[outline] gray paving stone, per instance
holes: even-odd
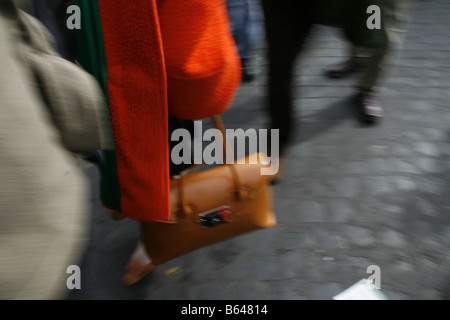
[[[340,248],[347,248],[351,245],[349,241],[347,236],[342,234],[336,229],[320,227],[316,227],[314,231],[317,235],[317,249],[322,250],[326,250]],[[322,257],[324,261],[327,261],[326,257]],[[333,256],[332,258],[331,260],[334,261]]]
[[[218,284],[210,283],[199,286],[198,293],[196,300],[228,300],[230,296],[231,288],[230,284],[225,284],[221,281],[218,281]]]
[[[446,189],[447,185],[446,181],[440,178],[432,177],[426,177],[422,176],[418,178],[419,188],[419,190],[424,193],[439,194],[445,191]]]
[[[308,249],[302,249],[300,250],[290,251],[283,255],[280,261],[284,270],[285,279],[289,279],[289,281],[296,280],[302,281],[307,280],[316,279],[322,275],[317,265],[320,261],[315,253]]]
[[[300,204],[298,211],[298,215],[295,220],[295,221],[307,223],[314,222],[323,222],[327,220],[326,214],[326,206],[323,204],[317,201],[304,200]]]
[[[313,247],[317,243],[316,236],[312,228],[304,227],[300,227],[298,228],[285,230],[284,232],[280,234],[274,247],[276,252],[283,252],[288,251],[305,248]]]
[[[299,290],[303,284],[301,281],[289,280],[284,280],[276,282],[270,284],[270,288],[269,299],[272,300],[308,300],[308,293],[304,292],[304,290]]]
[[[320,283],[310,287],[311,288],[310,299],[317,300],[332,300],[332,298],[341,292],[346,289],[342,284],[338,283]]]
[[[404,160],[396,159],[391,159],[389,162],[391,163],[391,167],[393,172],[400,173],[418,175],[422,173],[422,172],[418,166],[414,164],[409,163],[409,159]]]
[[[337,223],[346,223],[354,221],[357,214],[357,210],[355,207],[353,202],[348,199],[334,198],[327,200],[328,210],[329,213],[327,217],[327,221]]]
[[[407,241],[401,233],[397,231],[388,229],[389,230],[384,230],[380,233],[378,235],[381,239],[381,243],[385,245],[386,246],[392,247],[401,248],[407,245]]]
[[[446,142],[442,142],[438,144],[440,152],[444,155],[449,156],[450,154],[450,143]]]
[[[285,278],[285,270],[279,262],[279,258],[275,256],[267,256],[263,257],[257,257],[253,259],[246,265],[245,274],[247,279],[254,281],[260,281],[279,280]]]
[[[442,169],[438,161],[432,158],[423,157],[419,157],[415,159],[414,160],[415,164],[422,170],[426,173],[437,173],[442,171]]]
[[[420,153],[427,156],[431,156],[436,157],[440,155],[440,153],[439,149],[435,144],[427,142],[417,142],[415,145],[415,149]]]
[[[422,214],[431,217],[438,217],[441,215],[441,211],[439,209],[435,204],[425,200],[426,199],[418,199],[418,204],[417,202],[418,209]]]
[[[338,175],[328,182],[333,186],[334,190],[334,194],[336,197],[349,198],[353,198],[358,197],[361,191],[361,185],[360,181],[357,177],[341,175],[337,174]]]
[[[287,223],[291,223],[294,221],[296,221],[295,216],[293,212],[292,207],[295,206],[299,199],[291,199],[283,197],[279,197],[275,199],[274,200],[274,210],[277,216],[277,222],[282,224]]]
[[[395,179],[395,184],[394,186],[395,190],[405,191],[409,191],[408,192],[416,190],[418,187],[418,182],[414,179],[410,177],[406,177],[400,176]]]
[[[353,255],[355,254],[354,252],[345,258],[346,263],[355,270],[358,270],[357,276],[360,277],[360,276],[364,276],[367,274],[367,270],[369,266],[374,265],[374,262],[370,259],[366,257],[361,256],[357,256]]]
[[[384,176],[365,176],[362,178],[364,182],[364,190],[369,194],[374,196],[378,196],[391,193],[395,190],[395,186],[392,185],[391,180]]]
[[[241,278],[237,279],[236,283],[232,284],[234,291],[233,299],[236,300],[271,300],[272,298],[270,294],[271,290],[270,284],[266,282],[258,282],[242,281],[242,274]],[[261,306],[265,305],[261,302]]]
[[[310,190],[309,194],[313,197],[321,198],[333,196],[334,195],[334,191],[332,187],[324,180],[315,179],[310,182],[309,186]]]
[[[348,163],[344,165],[344,172],[348,174],[363,174],[367,172],[366,167],[367,169],[367,165],[364,162],[360,161],[356,162],[354,162]]]
[[[250,233],[244,234],[236,238],[235,241],[239,242],[240,250],[243,250],[245,252],[251,252],[266,251],[273,246],[282,231],[281,230],[283,222],[278,222],[278,225],[270,228],[264,229],[256,230]]]
[[[353,246],[359,247],[357,246],[370,247],[376,245],[377,242],[374,235],[370,229],[357,226],[345,226],[343,227],[347,232],[350,243]]]

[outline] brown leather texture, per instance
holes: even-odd
[[[157,222],[144,225],[145,230],[143,240],[153,264],[160,264],[192,251],[254,230],[276,226],[276,218],[273,208],[270,180],[270,176],[261,175],[260,169],[264,166],[261,160],[266,155],[255,153],[246,158],[245,164],[228,164],[186,175],[171,181],[170,201],[171,211],[171,222]],[[229,221],[208,227],[201,220],[201,215],[211,211],[216,212],[225,206],[229,208]]]

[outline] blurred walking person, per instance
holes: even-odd
[[[315,21],[322,24],[340,28],[344,39],[348,42],[349,49],[348,58],[326,68],[326,74],[331,78],[343,78],[359,72],[359,77],[355,85],[357,93],[356,102],[362,121],[369,123],[377,123],[384,115],[384,109],[378,98],[381,84],[386,74],[386,60],[391,49],[391,42],[390,35],[391,29],[395,24],[398,0],[380,0],[375,3],[365,0],[361,1],[327,0],[317,0],[314,12]]]
[[[369,29],[366,22],[369,17],[367,12],[372,2],[365,0],[288,0],[284,1],[266,0],[261,0],[265,21],[268,68],[268,89],[267,108],[271,123],[271,129],[278,129],[280,138],[280,170],[278,176],[274,181],[278,181],[284,172],[286,153],[296,129],[294,125],[292,87],[294,63],[301,53],[302,48],[313,24],[320,24],[335,27],[341,29],[355,48],[362,48],[369,53],[369,59],[361,78],[357,85],[357,107],[360,113],[362,122],[375,123],[384,115],[382,107],[376,98],[377,91],[384,69],[384,65],[390,42],[389,35],[387,30],[392,22],[393,12],[396,4],[396,0],[384,0],[377,2],[381,8],[381,29]],[[334,76],[343,75],[354,70],[355,66],[353,60],[332,67],[327,74]]]
[[[90,224],[90,193],[88,180],[73,156],[73,152],[113,148],[110,123],[106,110],[103,95],[95,79],[73,63],[61,58],[54,47],[48,30],[35,18],[18,9],[12,0],[2,0],[0,4],[0,199],[0,299],[7,300],[14,299],[29,300],[64,299],[69,295],[67,284],[69,267],[80,264],[87,244]]]
[[[288,0],[284,1],[266,0],[261,0],[265,22],[265,30],[267,46],[268,76],[267,110],[270,118],[270,129],[279,130],[279,141],[269,141],[269,143],[279,143],[280,168],[273,182],[275,183],[284,175],[285,161],[288,147],[295,132],[293,110],[292,87],[294,64],[304,44],[310,29],[313,25],[312,14],[312,0]],[[270,146],[267,150],[271,150]]]

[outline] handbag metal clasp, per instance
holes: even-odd
[[[213,227],[226,223],[231,222],[231,210],[229,206],[223,206],[216,209],[214,209],[205,213],[199,214],[201,224],[202,228],[208,229],[209,228]]]

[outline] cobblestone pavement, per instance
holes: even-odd
[[[380,98],[386,108],[386,117],[379,125],[366,127],[357,122],[351,106],[354,79],[330,80],[323,76],[323,67],[345,57],[347,45],[334,29],[318,25],[313,29],[305,51],[296,66],[296,120],[299,129],[289,153],[285,180],[273,187],[274,205],[279,224],[272,228],[253,232],[194,252],[161,265],[147,278],[136,286],[126,287],[120,281],[124,266],[137,241],[138,227],[133,220],[112,221],[98,202],[98,174],[94,166],[86,169],[93,182],[92,239],[82,270],[82,289],[73,293],[72,299],[217,300],[328,300],[368,275],[367,267],[377,265],[381,272],[381,289],[390,300],[450,299],[450,134],[449,130],[450,116],[450,1],[411,1],[406,9],[402,27],[397,30],[398,41],[389,62],[390,66]],[[265,69],[263,37],[260,27],[262,19],[254,0],[252,13],[253,31],[256,39],[254,64],[259,72],[254,82],[242,85],[231,108],[222,116],[228,128],[263,128],[267,122],[264,106],[265,88]]]

